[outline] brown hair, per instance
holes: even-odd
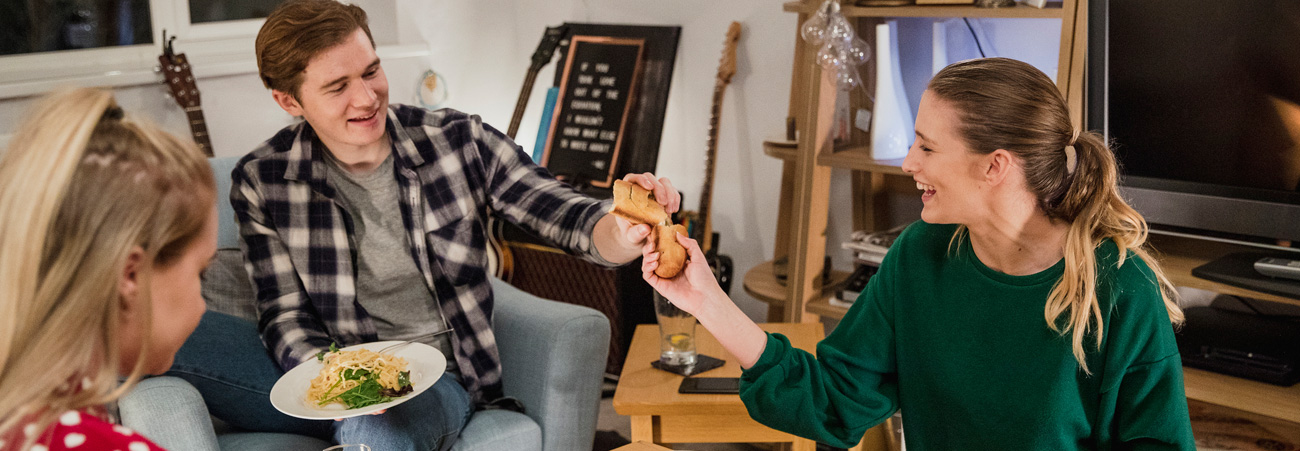
[[[28,422],[43,430],[61,413],[111,401],[130,389],[143,373],[146,359],[136,358],[134,368],[121,368],[118,344],[121,310],[119,285],[125,260],[136,247],[145,250],[139,271],[144,329],[152,327],[150,288],[152,271],[173,264],[203,231],[215,204],[215,181],[207,161],[192,142],[184,142],[152,126],[123,115],[107,91],[83,88],[52,95],[32,110],[0,161],[0,247],[0,347],[0,437],[13,437],[14,428]],[[147,333],[139,352],[146,356],[151,345]],[[29,446],[36,437],[29,437],[17,448]]]
[[[1027,185],[1038,201],[1038,206],[1049,218],[1069,222],[1064,253],[1066,263],[1063,277],[1050,293],[1044,314],[1049,327],[1063,334],[1072,334],[1074,356],[1087,374],[1083,337],[1092,332],[1099,349],[1103,338],[1102,312],[1097,300],[1095,250],[1104,239],[1110,238],[1120,250],[1118,265],[1122,265],[1128,252],[1142,259],[1154,274],[1171,321],[1178,325],[1184,319],[1172,284],[1145,247],[1148,231],[1147,222],[1119,195],[1117,163],[1111,150],[1101,135],[1091,131],[1080,132],[1074,129],[1063,97],[1052,81],[1043,73],[1027,63],[1005,58],[988,58],[965,61],[948,66],[935,75],[927,88],[934,94],[955,106],[961,117],[960,134],[971,151],[982,155],[1004,148],[1022,161]],[[961,227],[958,237],[966,231]]]
[[[367,14],[360,7],[331,0],[291,0],[276,8],[267,18],[260,30],[255,42],[255,49],[260,78],[268,89],[284,92],[298,98],[302,80],[302,74],[311,60],[318,54],[344,42],[359,28],[364,31],[372,46],[375,42],[368,27]]]

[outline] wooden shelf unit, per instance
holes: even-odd
[[[908,174],[901,169],[903,158],[884,160],[871,159],[869,146],[854,146],[832,151],[823,151],[817,155],[817,164],[830,167],[848,169],[880,174],[908,176]]]
[[[1196,267],[1228,254],[1236,252],[1247,252],[1254,249],[1243,246],[1157,234],[1153,234],[1149,240],[1156,255],[1167,275],[1175,285],[1209,291],[1217,293],[1289,304],[1300,306],[1299,300],[1208,280],[1193,276],[1191,271]]]
[[[1300,385],[1289,387],[1283,387],[1196,369],[1184,367],[1184,382],[1187,398],[1227,407],[1293,423],[1300,423]]]
[[[784,141],[768,140],[763,142],[763,149],[765,154],[771,157],[786,161],[794,161],[797,156],[797,144],[793,141]]]
[[[847,314],[849,307],[831,304],[827,298],[821,298],[810,301],[807,305],[808,311],[822,316],[834,318],[842,318]]]
[[[745,292],[769,305],[768,321],[773,322],[781,321],[786,303],[788,292],[786,283],[782,283],[775,275],[774,266],[774,261],[766,261],[748,270],[744,276],[742,284]],[[828,307],[832,307],[825,299],[833,294],[846,284],[851,273],[839,270],[832,270],[829,279],[820,289],[821,295],[817,298]],[[825,311],[834,316],[835,310]],[[838,317],[842,317],[844,312],[839,312]]]

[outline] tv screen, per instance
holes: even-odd
[[[1300,240],[1300,0],[1092,0],[1090,7],[1087,126],[1103,132],[1112,140],[1120,164],[1125,195],[1151,223],[1253,241]]]

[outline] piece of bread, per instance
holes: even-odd
[[[652,192],[643,188],[637,184],[621,180],[615,180],[613,190],[614,203],[611,213],[624,218],[634,224],[648,224],[653,225],[669,224],[669,216],[661,205],[655,200]]]
[[[671,279],[677,276],[686,265],[687,251],[676,239],[676,234],[687,235],[687,229],[681,224],[669,226],[655,226],[655,234],[657,238],[656,248],[659,254],[659,264],[655,271],[656,276],[665,279]]]

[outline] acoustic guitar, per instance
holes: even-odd
[[[186,114],[193,139],[203,153],[209,157],[213,157],[213,149],[209,138],[203,113],[201,107],[201,98],[189,63],[184,54],[174,53],[173,47],[174,35],[169,40],[164,32],[163,54],[159,56],[160,68],[164,78],[164,82],[169,89],[172,96]]]

